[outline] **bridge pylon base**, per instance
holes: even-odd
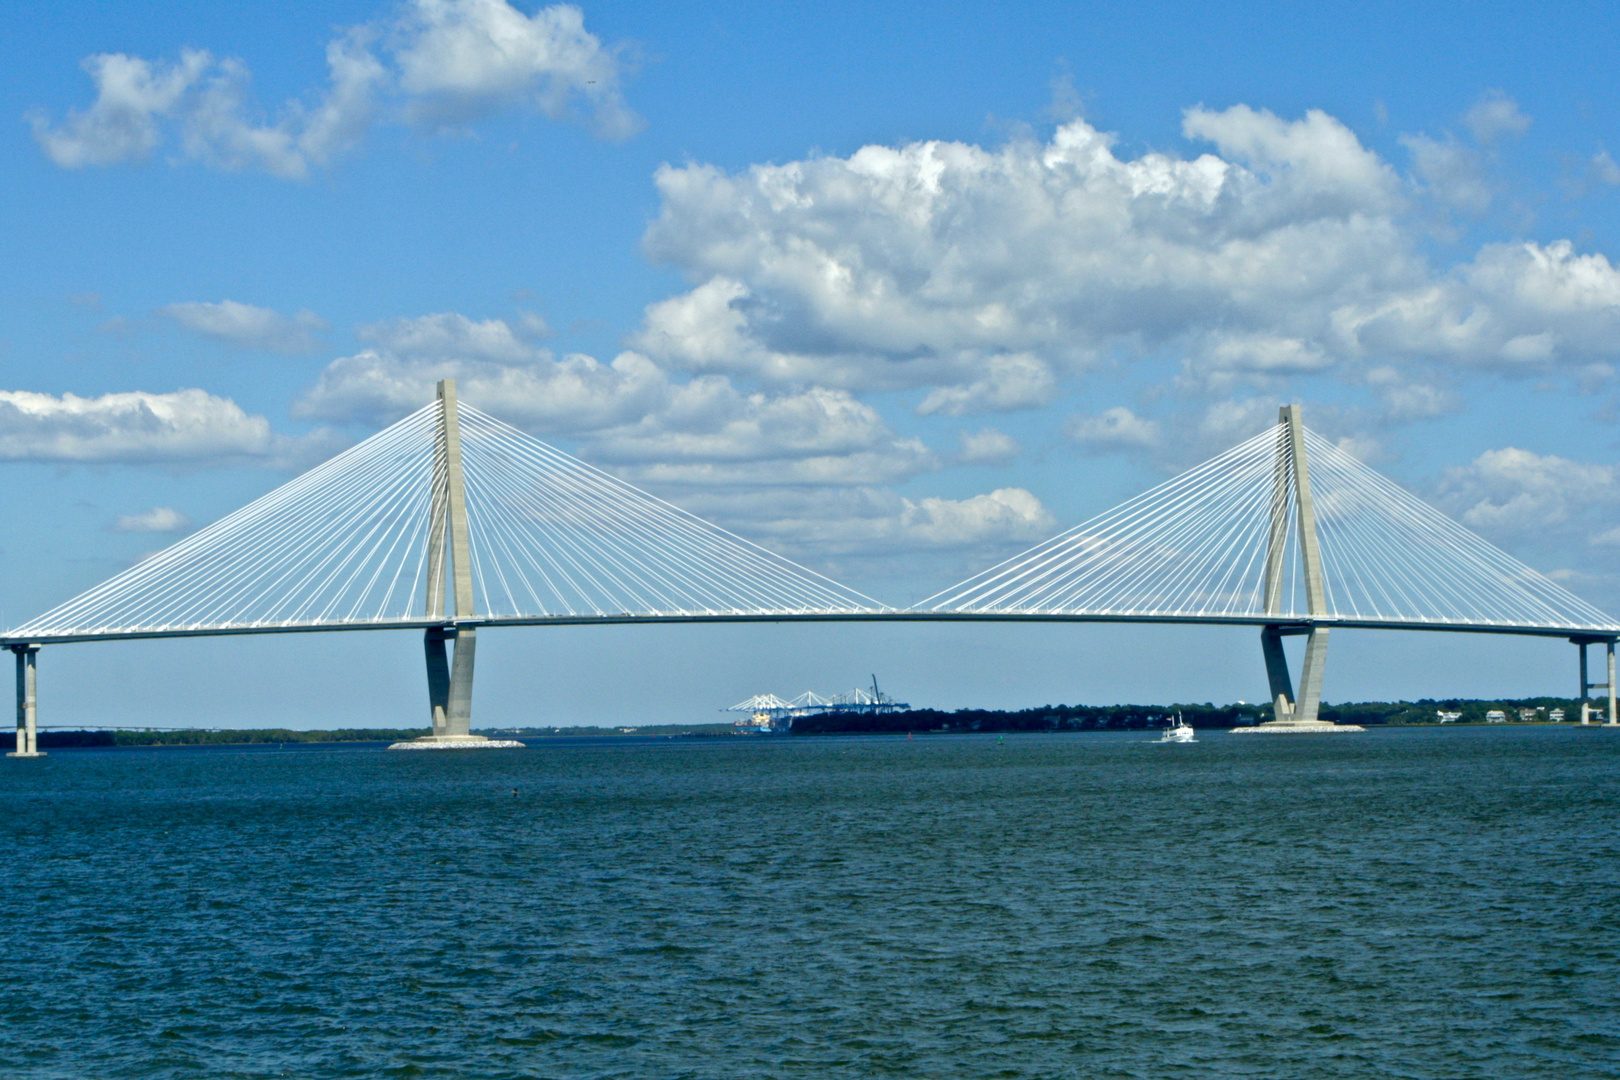
[[[524,748],[525,744],[519,741],[490,739],[484,736],[470,735],[430,735],[391,744],[388,749],[393,750],[451,750]]]
[[[1365,728],[1359,725],[1339,724],[1318,720],[1273,720],[1250,727],[1231,728],[1232,734],[1302,734],[1364,732]]]
[[[14,645],[10,647],[16,656],[17,698],[17,723],[14,750],[5,755],[9,758],[42,758],[48,755],[38,749],[37,734],[37,655],[40,650],[37,645]]]

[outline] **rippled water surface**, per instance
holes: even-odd
[[[0,919],[0,1075],[8,1078],[453,1077],[1248,1077],[1579,1078],[1620,1076],[1620,732],[1540,729],[1374,731],[1363,736],[1256,738],[1206,732],[1195,746],[1153,746],[1143,734],[835,739],[552,740],[524,751],[393,755],[374,748],[65,751],[0,767],[4,914]]]

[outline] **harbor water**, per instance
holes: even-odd
[[[1620,1078],[1620,733],[1588,728],[1378,729],[1361,736],[1241,738],[1200,730],[1196,745],[1156,745],[1154,733],[836,738],[549,739],[519,751],[391,755],[374,746],[61,751],[0,767],[4,917],[0,919],[0,1075],[14,1080],[207,1078],[873,1077]]]

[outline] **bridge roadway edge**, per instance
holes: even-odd
[[[559,616],[485,616],[466,619],[425,619],[392,621],[139,630],[98,633],[0,636],[0,648],[129,640],[330,632],[542,626],[744,623],[924,622],[1173,624],[1256,627],[1277,626],[1285,633],[1305,633],[1313,626],[1349,629],[1422,631],[1584,639],[1594,644],[1620,639],[1620,628],[1531,626],[1503,624],[1422,622],[1267,615],[1168,615],[1154,614],[938,611],[892,610],[755,614],[745,613],[636,614]]]

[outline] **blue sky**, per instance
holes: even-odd
[[[8,574],[0,622],[22,622],[424,403],[434,378],[457,376],[467,400],[724,525],[891,602],[908,603],[1253,434],[1285,399],[1304,401],[1312,426],[1606,610],[1620,610],[1615,360],[1620,359],[1620,137],[1612,88],[1616,15],[1611,6],[1367,5],[1306,12],[1293,5],[862,5],[592,4],[574,8],[418,0],[398,5],[11,4],[0,12],[0,161],[0,453]],[[480,650],[478,723],[690,720],[757,691],[837,690],[877,672],[913,702],[946,706],[1261,697],[1263,668],[1248,630],[903,627],[508,631]],[[50,722],[409,723],[422,711],[419,651],[405,634],[54,648],[42,660]],[[1336,635],[1327,698],[1567,692],[1574,668],[1568,645],[1419,635]]]

